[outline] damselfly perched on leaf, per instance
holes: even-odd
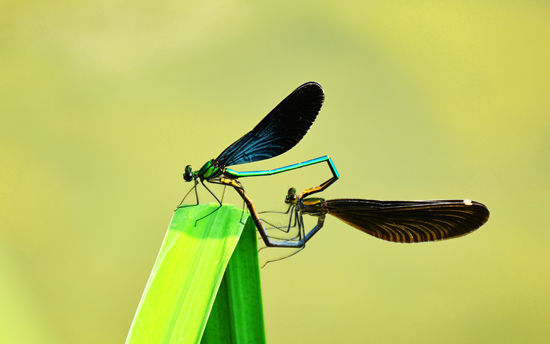
[[[194,185],[180,203],[180,207],[190,191],[195,190],[196,204],[199,204],[196,186],[200,182],[217,201],[221,205],[220,199],[205,185],[204,181],[216,184],[228,185],[244,191],[242,185],[236,178],[273,175],[323,162],[327,162],[334,179],[338,179],[339,175],[331,159],[326,156],[270,170],[251,171],[241,172],[226,168],[230,166],[259,161],[277,156],[287,151],[296,145],[305,135],[316,118],[322,106],[324,99],[324,93],[321,85],[315,82],[307,82],[296,89],[280,103],[257,125],[249,132],[225,149],[216,159],[212,159],[207,162],[197,171],[193,171],[190,165],[186,166],[183,176],[185,181],[189,182],[194,181]],[[266,245],[275,246],[269,239],[266,233],[258,228]]]

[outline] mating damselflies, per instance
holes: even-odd
[[[204,181],[216,184],[228,185],[244,192],[242,185],[236,178],[273,175],[323,162],[327,163],[335,180],[340,177],[330,157],[326,156],[274,169],[267,170],[239,172],[226,167],[272,158],[279,155],[295,146],[305,135],[316,118],[322,106],[324,99],[324,93],[321,85],[315,82],[308,82],[300,86],[275,107],[264,119],[249,132],[225,149],[216,159],[212,159],[207,162],[197,171],[193,171],[190,165],[186,166],[183,176],[185,181],[189,182],[194,181],[194,186],[184,197],[179,206],[180,207],[189,193],[194,190],[197,204],[199,203],[197,189],[199,181],[217,201],[221,205],[220,199],[205,185]],[[257,227],[265,243],[269,246],[278,246],[269,239],[262,227]]]

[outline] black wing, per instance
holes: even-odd
[[[295,146],[304,136],[314,121],[324,101],[324,94],[321,85],[315,82],[309,82],[300,86],[288,96],[278,105],[253,129],[223,151],[216,159],[221,166],[229,166],[258,161],[278,156]]]
[[[337,199],[335,200],[326,200],[329,214],[337,217],[357,229],[381,239],[396,242],[405,242],[409,243],[439,240],[462,236],[478,228],[486,222],[489,216],[489,210],[479,202],[467,200],[440,200],[418,201],[383,201],[356,199]]]

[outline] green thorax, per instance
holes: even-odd
[[[207,180],[221,176],[223,174],[223,170],[219,167],[218,168],[217,160],[213,159],[203,165],[200,170],[196,172],[198,176],[202,179],[206,179]]]
[[[314,216],[320,216],[325,214],[328,212],[325,200],[322,198],[311,197],[313,198],[308,198],[301,200],[300,205],[302,212]]]

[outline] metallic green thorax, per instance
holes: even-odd
[[[195,177],[197,176],[203,179],[210,180],[208,179],[216,178],[222,175],[223,174],[223,170],[219,167],[216,160],[212,159],[203,165],[199,171],[193,173]]]
[[[302,199],[300,203],[300,207],[302,212],[313,216],[320,216],[324,215],[328,213],[328,211],[325,200],[322,198],[313,197],[311,198]]]

